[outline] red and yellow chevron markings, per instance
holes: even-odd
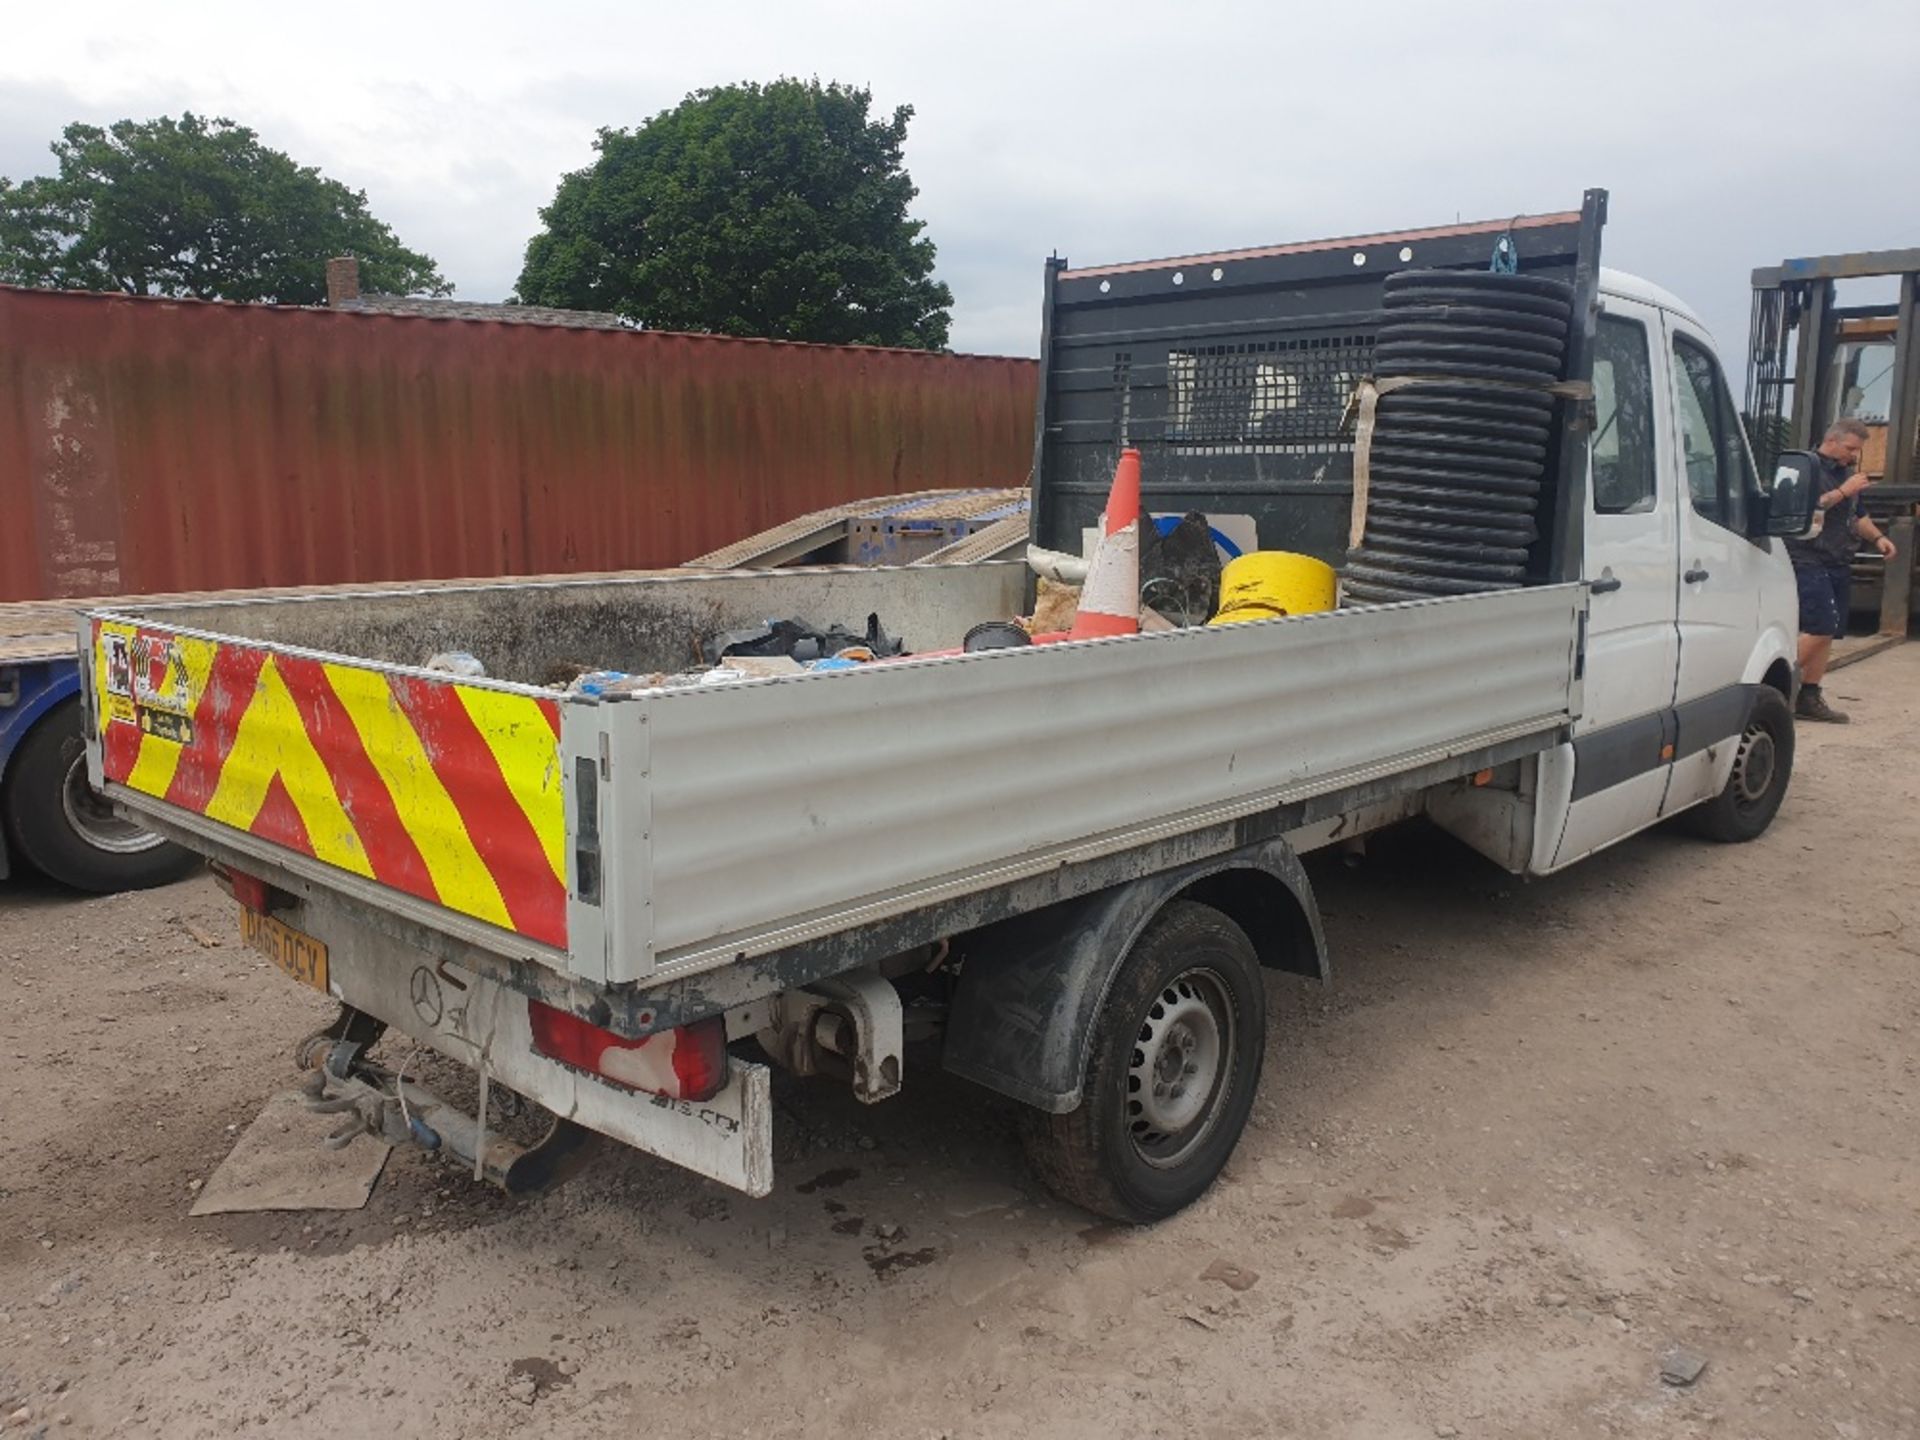
[[[372,669],[96,620],[93,649],[105,778],[365,878],[558,947],[566,944],[566,896],[558,705],[550,698]]]

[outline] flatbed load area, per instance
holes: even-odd
[[[74,625],[75,609],[39,603],[0,604],[0,662],[35,660],[74,653],[76,648]]]
[[[951,654],[971,627],[1021,613],[1028,575],[1022,564],[666,576],[180,604],[102,613],[93,620],[107,792],[140,816],[395,909],[463,941],[606,985],[690,974],[1189,836],[1225,849],[1247,842],[1257,816],[1273,835],[1405,786],[1431,784],[1552,745],[1579,712],[1583,589],[1571,584],[1089,641]],[[874,622],[913,653],[827,671],[705,675],[713,638],[788,616],[861,634]],[[489,843],[466,845],[492,875],[466,885],[431,884],[435,846],[456,851],[483,826]],[[447,651],[469,655],[480,673],[424,668]],[[632,683],[582,688],[581,672],[619,675]],[[942,915],[925,938],[965,927]]]

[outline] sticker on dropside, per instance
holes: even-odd
[[[190,717],[183,713],[141,705],[134,708],[138,725],[143,732],[154,737],[184,746],[192,743],[193,730]]]
[[[101,638],[106,657],[106,690],[110,695],[132,697],[132,663],[128,635],[115,631],[106,631]]]
[[[132,725],[139,723],[133,698],[133,665],[128,635],[115,631],[104,631],[99,640],[105,656],[103,710],[107,721]]]
[[[190,717],[192,702],[184,658],[178,638],[142,633],[136,635],[131,645],[132,690],[139,727],[144,732],[175,743],[190,744],[192,729]]]

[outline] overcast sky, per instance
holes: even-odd
[[[604,3],[165,4],[93,0],[82,6],[11,7],[0,57],[0,174],[17,179],[52,168],[46,147],[65,123],[201,111],[253,125],[268,143],[368,194],[374,212],[438,262],[463,299],[504,298],[560,174],[589,162],[596,127],[635,125],[701,86],[790,74],[870,85],[878,108],[915,106],[906,154],[943,276],[956,295],[952,343],[958,350],[1034,354],[1042,257],[1054,249],[1084,264],[1575,207],[1587,185],[1613,191],[1606,260],[1668,286],[1697,307],[1730,351],[1745,337],[1749,270],[1796,254],[1920,245],[1920,89],[1910,77],[1920,35],[1916,0],[1577,3],[1344,3],[858,4],[821,0],[715,5]]]

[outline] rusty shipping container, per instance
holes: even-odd
[[[645,568],[672,565],[803,512],[859,498],[937,488],[1024,485],[1032,452],[1035,361],[893,350],[27,290],[0,286],[0,601],[138,592]]]

